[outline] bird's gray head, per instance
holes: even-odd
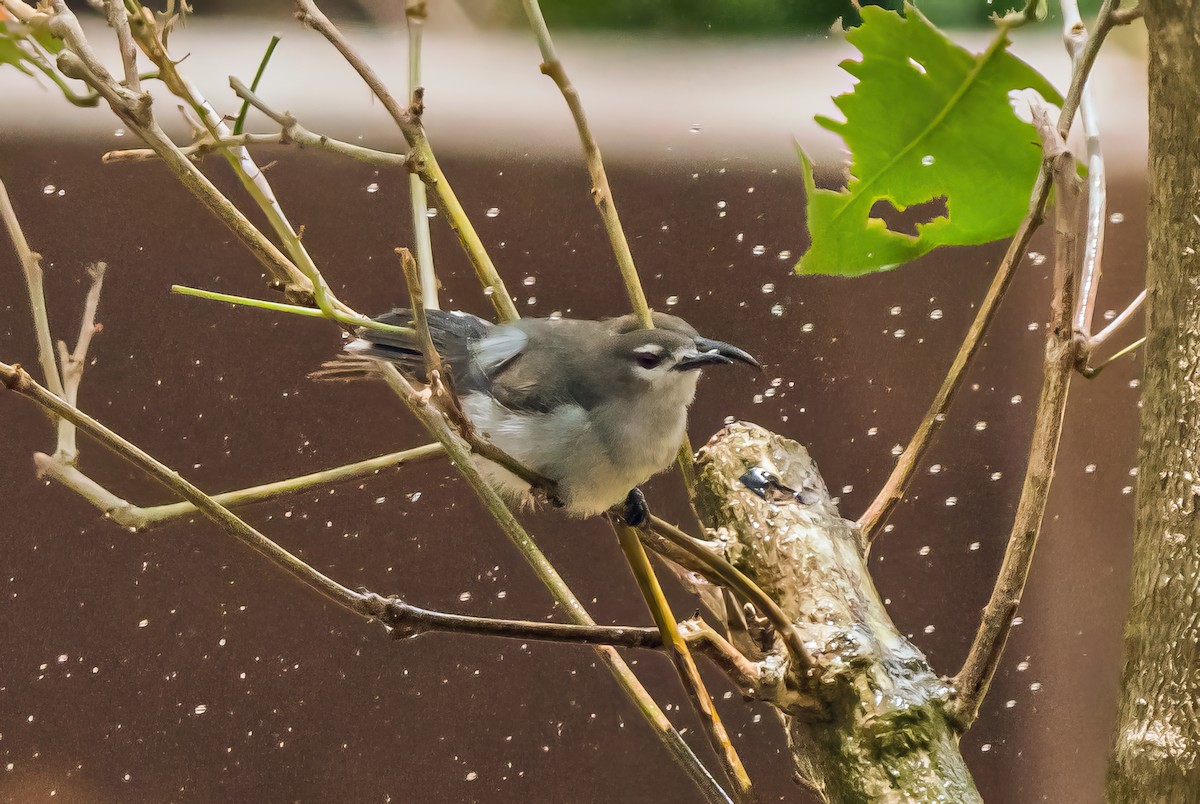
[[[761,368],[757,361],[745,351],[726,343],[701,337],[688,325],[680,319],[673,319],[669,328],[665,326],[651,330],[635,329],[614,332],[607,346],[609,365],[621,365],[624,376],[649,390],[665,389],[676,386],[694,389],[699,369],[712,365],[730,364],[736,361]],[[656,315],[656,325],[660,323]]]

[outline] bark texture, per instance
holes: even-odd
[[[1125,634],[1125,662],[1114,748],[1108,779],[1108,799],[1113,802],[1200,802],[1200,111],[1200,5],[1192,0],[1144,0],[1149,40],[1150,165],[1151,195],[1149,214],[1147,332],[1131,606]]]
[[[790,741],[798,778],[829,802],[977,802],[981,800],[958,748],[958,738],[944,713],[951,689],[932,671],[921,652],[897,631],[882,604],[865,565],[863,539],[855,525],[841,518],[812,459],[801,445],[753,425],[738,422],[717,434],[699,454],[697,506],[724,555],[775,600],[794,624],[812,660],[812,670],[790,660],[777,639],[751,615],[738,647],[777,671],[755,694],[779,707]]]

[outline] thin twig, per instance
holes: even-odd
[[[375,72],[349,43],[343,34],[323,13],[312,0],[294,0],[295,15],[301,23],[323,35],[357,72],[395,121],[411,149],[407,166],[437,195],[441,210],[471,262],[500,319],[508,322],[520,317],[515,305],[479,237],[435,158],[421,121],[423,110],[423,90],[419,87],[413,92],[410,105],[406,108],[400,106]]]
[[[160,156],[166,166],[184,186],[213,212],[219,220],[232,230],[271,275],[276,285],[291,300],[309,302],[312,297],[311,283],[274,244],[269,241],[198,169],[165,134],[154,119],[147,94],[133,92],[116,81],[99,60],[82,31],[77,19],[62,0],[53,0],[54,15],[39,13],[27,15],[30,24],[53,34],[65,43],[65,49],[58,54],[58,67],[66,76],[84,81],[103,98],[121,121]],[[28,7],[5,0],[5,8],[11,10],[14,5]]]
[[[502,530],[522,553],[543,583],[560,603],[572,621],[578,624],[593,625],[594,621],[583,606],[495,490],[483,478],[473,464],[467,445],[451,428],[444,416],[389,363],[381,363],[380,374],[414,415],[445,448],[449,458],[473,489]],[[685,770],[710,801],[732,801],[683,740],[633,673],[611,647],[598,647],[597,652],[609,667],[622,688],[634,703],[678,764]]]
[[[143,8],[141,17],[135,18],[134,39],[148,57],[159,69],[161,80],[170,91],[189,105],[207,131],[218,152],[224,157],[245,189],[263,213],[294,264],[312,284],[315,304],[329,318],[344,324],[355,325],[364,317],[356,314],[337,300],[285,213],[265,175],[244,146],[227,147],[220,143],[232,136],[230,128],[194,84],[178,70],[177,61],[169,55],[161,31],[149,9]]]
[[[1084,136],[1088,172],[1087,213],[1087,228],[1084,245],[1079,297],[1074,328],[1087,340],[1090,336],[1096,299],[1101,277],[1106,217],[1106,185],[1105,168],[1094,98],[1093,81],[1090,75],[1085,81],[1081,92],[1079,112]],[[1079,13],[1078,0],[1059,0],[1063,19],[1063,39],[1074,70],[1082,58],[1088,37],[1088,31]]]
[[[76,406],[83,374],[92,337],[100,330],[96,317],[104,277],[107,266],[103,261],[86,266],[91,282],[84,306],[78,338],[74,350],[69,353],[64,341],[58,341],[59,358],[64,389],[64,399],[69,405]],[[55,458],[67,465],[73,464],[78,457],[75,426],[68,421],[60,419],[58,425],[58,438]]]
[[[1032,189],[1029,210],[1019,226],[947,374],[932,403],[878,494],[857,522],[868,544],[876,538],[893,510],[903,499],[909,484],[940,427],[962,381],[968,366],[977,352],[1033,235],[1042,222],[1051,184],[1051,167],[1048,159],[1044,159]],[[1112,14],[1119,0],[1105,0],[1098,17],[1095,29],[1073,69],[1070,87],[1056,126],[1064,140],[1077,110],[1082,90],[1099,48],[1114,25]]]
[[[433,259],[427,199],[427,189],[421,178],[414,173],[409,173],[410,198],[417,260],[420,270],[423,303],[426,309],[439,309],[438,282]],[[424,23],[427,16],[427,0],[405,0],[405,18],[408,37],[408,89],[410,98],[421,85],[421,57]]]
[[[735,799],[740,802],[752,802],[757,799],[753,785],[705,686],[685,639],[680,631],[648,557],[635,529],[613,519],[611,523],[639,588],[642,592],[673,663],[712,748],[720,761],[727,778],[731,782]]]
[[[566,102],[576,126],[592,185],[591,196],[600,215],[622,278],[623,283],[632,308],[644,328],[654,328],[651,312],[615,203],[599,147],[590,128],[578,91],[571,82],[562,63],[559,59],[549,30],[537,0],[522,0],[526,14],[538,44],[542,59],[541,72],[552,79]],[[695,490],[694,451],[686,434],[678,455],[678,463],[690,500]]]
[[[49,324],[43,287],[43,272],[41,266],[41,255],[31,250],[4,184],[0,179],[0,217],[3,221],[22,267],[33,320],[37,346],[38,359],[46,386],[57,396],[64,396],[63,386],[55,358],[55,350]]]
[[[142,92],[137,64],[137,49],[132,39],[124,0],[104,0],[104,6],[108,24],[116,33],[118,44],[125,75],[125,85],[133,92],[138,93]]]
[[[334,139],[311,131],[300,125],[296,118],[288,112],[280,113],[273,109],[236,77],[230,76],[229,83],[236,94],[281,126],[281,136],[275,141],[282,144],[294,144],[300,148],[310,148],[322,150],[348,157],[357,161],[378,166],[398,168],[408,168],[408,156],[375,150]],[[228,144],[235,145],[239,144],[234,137]],[[207,141],[209,149],[215,146],[211,141]]]
[[[212,495],[214,501],[228,508],[237,508],[320,487],[331,486],[444,455],[443,446],[435,443],[390,453],[337,467],[273,482]],[[34,456],[39,476],[54,480],[84,496],[101,510],[109,519],[126,528],[137,531],[147,530],[178,518],[196,513],[196,507],[187,501],[147,507],[136,506],[110,492],[74,467],[60,465],[48,456]]]
[[[781,607],[748,577],[727,561],[702,545],[698,541],[675,526],[653,515],[647,529],[677,546],[701,567],[705,576],[730,588],[739,596],[756,607],[771,623],[788,649],[793,661],[803,668],[815,667],[813,659],[801,640],[793,624]]]
[[[1052,126],[1043,107],[1034,108],[1034,117],[1048,162],[1052,165],[1056,199],[1056,233],[1054,287],[1043,368],[1044,378],[1036,413],[1026,474],[1000,572],[982,616],[981,624],[962,668],[952,681],[957,694],[947,713],[962,731],[976,719],[981,702],[993,677],[1022,596],[1044,516],[1055,465],[1070,383],[1075,367],[1075,340],[1073,328],[1079,243],[1076,218],[1078,213],[1079,183],[1075,173],[1075,161],[1057,130]]]
[[[453,389],[453,377],[434,344],[423,302],[422,286],[418,267],[409,249],[397,248],[406,282],[413,315],[413,327],[425,364],[432,401],[467,444],[473,453],[498,465],[530,484],[532,490],[542,492],[549,500],[557,500],[557,486],[552,480],[530,469],[480,435],[463,410]]]
[[[329,578],[287,551],[229,511],[180,475],[102,424],[52,393],[37,383],[20,367],[0,362],[0,383],[73,424],[103,446],[128,461],[172,492],[192,504],[234,538],[268,558],[275,564],[326,598],[356,613],[363,614],[363,596]]]
[[[1141,347],[1148,339],[1144,336],[1134,341],[1116,352],[1095,366],[1087,365],[1079,369],[1086,378],[1091,379],[1099,375],[1105,367],[1120,358],[1131,353]]]
[[[257,90],[269,62],[282,37],[273,34],[251,82],[250,90]],[[245,120],[250,107],[249,101],[245,99],[234,122],[232,129],[233,136],[240,136],[244,130]]]
[[[1145,302],[1147,295],[1147,291],[1143,289],[1132,302],[1103,329],[1091,337],[1088,342],[1088,347],[1094,347],[1104,343],[1129,320]]]

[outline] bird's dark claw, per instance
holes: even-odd
[[[624,503],[622,517],[627,525],[634,528],[638,528],[646,524],[649,518],[649,510],[643,492],[635,486],[628,494]]]

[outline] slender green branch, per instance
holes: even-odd
[[[257,90],[269,62],[281,38],[277,35],[273,35],[261,60],[250,87],[251,90]],[[237,136],[243,133],[245,121],[251,104],[245,99],[232,128],[232,135]]]
[[[1086,378],[1091,379],[1095,377],[1108,365],[1118,359],[1137,350],[1147,341],[1144,335],[1107,358],[1097,365],[1093,366],[1089,365],[1082,367],[1081,372]]]
[[[177,285],[172,285],[170,289],[172,293],[215,301],[219,301],[241,306],[308,317],[330,319],[325,313],[317,309],[280,303]],[[335,311],[333,320],[360,328],[365,328],[405,335],[411,335],[415,332],[412,328],[392,325],[356,316],[348,316]]]
[[[429,444],[418,447],[386,454],[349,464],[273,482],[213,495],[214,501],[228,508],[237,508],[320,487],[334,485],[443,455],[444,451],[440,444]],[[148,507],[136,506],[112,493],[74,467],[63,465],[46,456],[34,456],[39,476],[54,480],[82,495],[119,525],[134,530],[145,530],[178,518],[196,513],[197,509],[192,503],[181,502]]]
[[[73,424],[103,446],[129,462],[173,493],[185,499],[229,534],[328,599],[358,614],[367,613],[364,607],[365,596],[343,586],[310,566],[243,521],[183,477],[116,433],[37,383],[20,367],[0,362],[0,383]]]
[[[384,363],[380,367],[381,375],[414,415],[445,448],[449,459],[459,470],[502,530],[522,553],[539,578],[576,624],[595,625],[584,607],[494,489],[480,476],[465,442],[453,431],[444,416],[430,405],[392,365]],[[727,802],[732,801],[683,740],[655,702],[614,649],[599,646],[596,651],[675,760],[696,783],[709,801]]]
[[[753,785],[705,686],[685,639],[680,630],[636,530],[613,519],[611,523],[639,588],[642,592],[657,627],[691,703],[703,726],[710,745],[720,761],[727,778],[731,782],[735,800],[742,802],[756,801]]]
[[[770,622],[782,639],[794,661],[801,667],[813,667],[814,663],[789,617],[775,601],[771,598],[751,579],[730,563],[675,526],[653,515],[648,526],[649,531],[673,544],[702,568],[702,574],[714,582],[725,585],[739,597],[755,606]]]
[[[316,304],[330,319],[353,325],[361,318],[338,302],[279,203],[268,180],[244,146],[228,147],[221,144],[232,134],[228,126],[195,85],[178,70],[177,61],[170,56],[162,39],[160,28],[152,19],[143,15],[134,19],[133,37],[149,59],[159,68],[161,80],[171,92],[188,104],[200,119],[216,149],[226,160],[246,191],[263,213],[294,264],[312,285]]]

